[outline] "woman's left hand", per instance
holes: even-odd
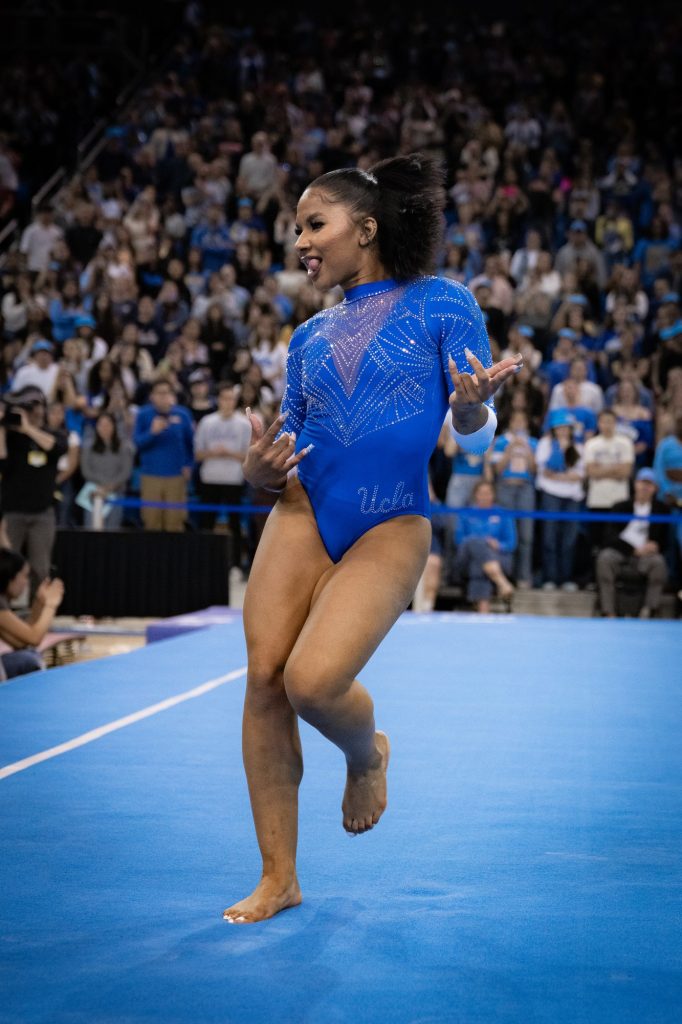
[[[520,370],[523,365],[523,358],[520,353],[513,357],[509,357],[495,364],[486,370],[480,361],[469,349],[464,349],[467,359],[474,372],[458,372],[457,367],[451,356],[448,361],[449,370],[454,388],[449,400],[453,414],[470,412],[473,408],[486,402],[499,388],[504,382]]]

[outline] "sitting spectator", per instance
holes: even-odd
[[[516,533],[513,520],[510,516],[501,516],[494,511],[495,491],[493,485],[481,480],[474,488],[472,496],[472,508],[490,510],[486,516],[463,513],[458,515],[455,536],[456,547],[455,572],[467,582],[467,600],[476,604],[477,612],[486,613],[490,611],[490,600],[495,589],[501,599],[510,600],[514,589],[507,575],[511,570],[513,555],[516,545]]]
[[[189,412],[177,404],[175,394],[169,382],[160,378],[152,386],[149,403],[140,409],[135,425],[134,442],[139,453],[140,465],[140,488],[142,501],[149,502],[185,503],[187,495],[187,483],[191,477],[193,458],[193,425]],[[145,529],[183,532],[186,514],[185,509],[170,509],[154,507],[142,507],[142,518]]]
[[[46,339],[39,339],[32,344],[30,351],[30,361],[19,368],[12,381],[12,390],[16,393],[29,386],[39,388],[48,402],[52,399],[59,371],[59,365],[54,358],[54,345]]]
[[[634,445],[629,437],[616,432],[616,416],[612,410],[604,409],[600,415],[598,421],[598,433],[584,444],[584,462],[587,481],[587,508],[593,512],[603,511],[611,508],[614,504],[627,500],[630,492],[630,485],[635,459]],[[592,522],[589,530],[592,546],[597,547],[601,546],[605,523],[600,522]]]
[[[645,519],[634,518],[623,527],[623,522],[611,523],[604,539],[604,546],[597,556],[596,573],[601,611],[603,615],[610,618],[615,617],[615,586],[618,572],[627,564],[632,564],[646,581],[644,602],[639,614],[641,618],[648,618],[655,615],[659,607],[667,575],[666,564],[662,553],[665,549],[667,534],[666,524],[650,523]],[[656,499],[657,486],[655,472],[648,468],[638,470],[634,485],[634,499],[616,503],[611,510],[615,513],[624,514],[632,513],[636,517],[667,514],[667,507]]]
[[[532,372],[538,371],[542,361],[542,352],[532,343],[535,336],[534,328],[526,324],[513,324],[508,331],[508,345],[500,354],[501,359],[521,353],[523,360],[523,365],[528,366]]]
[[[581,219],[575,219],[569,224],[568,241],[557,252],[555,263],[556,268],[562,275],[568,271],[577,269],[579,260],[587,263],[594,268],[599,288],[604,288],[607,282],[606,263],[603,254],[588,237],[588,227],[585,221]]]
[[[57,343],[63,343],[66,339],[74,336],[78,319],[84,315],[84,311],[77,280],[70,278],[65,281],[60,294],[50,302],[48,311],[52,326],[52,336]]]
[[[235,249],[235,244],[230,237],[229,229],[225,222],[223,211],[221,206],[214,204],[209,207],[206,217],[194,228],[191,238],[191,246],[202,253],[202,264],[201,268],[204,273],[210,273],[218,271],[223,264],[231,260]]]
[[[59,460],[68,448],[65,432],[53,432],[46,427],[46,405],[40,389],[28,387],[14,396],[9,413],[0,406],[3,419],[0,423],[0,469],[2,473],[2,488],[3,520],[12,549],[20,553],[25,549],[31,568],[32,594],[36,594],[38,584],[49,575],[56,525],[53,498]]]
[[[235,333],[226,321],[224,308],[221,302],[217,300],[211,303],[207,311],[205,321],[201,330],[201,341],[206,347],[212,375],[215,380],[220,380],[231,369],[238,345]]]
[[[587,360],[581,357],[574,357],[570,362],[567,375],[551,390],[550,409],[561,408],[565,401],[565,397],[562,385],[568,376],[577,383],[579,388],[578,401],[580,407],[589,409],[597,415],[604,408],[604,395],[600,386],[594,380],[588,379],[593,371]]]
[[[242,467],[251,440],[251,427],[245,415],[237,411],[238,389],[227,383],[220,386],[218,393],[218,410],[204,417],[198,425],[194,441],[196,461],[200,464],[200,492],[202,503],[240,505],[246,488]],[[241,527],[239,514],[232,512],[229,517],[233,546],[233,564],[241,566]],[[203,529],[212,530],[217,519],[214,510],[202,513],[201,525]]]
[[[38,587],[27,619],[21,618],[11,610],[10,603],[20,599],[28,586],[30,572],[29,565],[24,557],[11,549],[0,548],[0,640],[12,648],[11,652],[0,655],[0,679],[7,679],[45,668],[40,656],[34,648],[39,645],[49,630],[63,597],[64,589],[62,581],[58,579],[44,579]]]
[[[597,418],[592,409],[583,406],[580,401],[581,387],[573,378],[569,377],[561,385],[557,385],[550,400],[550,410],[560,409],[569,413],[574,423],[574,435],[576,440],[582,443],[589,437],[595,435],[597,428]],[[544,425],[544,432],[548,429],[548,420],[552,412],[548,412]]]
[[[264,379],[271,388],[276,399],[281,399],[284,390],[285,372],[287,356],[287,346],[279,338],[279,329],[274,316],[268,312],[262,312],[259,317],[256,326],[250,339],[250,345],[253,361],[260,367]]]
[[[277,162],[275,156],[270,152],[268,135],[263,131],[259,131],[253,134],[251,141],[252,149],[242,156],[239,164],[236,188],[239,195],[246,196],[256,200],[273,187],[276,178]]]
[[[546,380],[550,393],[568,377],[572,363],[576,356],[576,345],[579,337],[571,328],[565,327],[558,330],[556,343],[552,352],[552,359],[542,365],[542,375]]]
[[[535,510],[535,453],[538,442],[529,435],[527,414],[517,411],[512,414],[508,430],[496,438],[493,449],[489,454],[489,462],[495,474],[497,502],[502,508],[526,511]],[[532,585],[533,519],[521,518],[517,523],[518,546],[516,552],[514,574],[518,587],[524,589]]]
[[[513,377],[506,381],[497,402],[499,421],[502,426],[508,424],[511,414],[516,411],[525,412],[528,417],[530,433],[534,436],[539,436],[541,432],[545,405],[545,400],[542,388],[533,376],[529,367],[525,363]]]
[[[96,419],[93,432],[84,442],[81,455],[81,473],[89,492],[85,518],[86,527],[93,527],[92,499],[97,496],[103,499],[124,497],[133,466],[133,450],[131,445],[119,437],[116,420],[110,412],[101,412]],[[122,507],[105,503],[103,510],[105,524],[108,529],[117,529],[121,525],[123,517]]]
[[[581,510],[584,493],[583,483],[584,469],[581,446],[574,442],[572,418],[565,412],[556,409],[549,418],[549,432],[540,439],[536,451],[537,473],[537,486],[540,493],[540,507],[544,512],[577,514]],[[555,589],[558,584],[565,590],[577,590],[572,578],[576,544],[578,535],[578,522],[572,519],[559,521],[548,519],[543,522],[542,539],[542,568],[544,589]]]

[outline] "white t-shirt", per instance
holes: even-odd
[[[228,417],[223,417],[218,411],[207,415],[201,419],[196,429],[194,440],[195,451],[209,451],[215,448],[226,447],[245,456],[249,446],[251,437],[251,427],[246,417],[241,413],[236,412]],[[200,477],[203,482],[209,484],[241,485],[244,481],[242,463],[233,458],[218,456],[204,459],[200,467]]]
[[[597,415],[603,410],[605,404],[603,391],[599,385],[589,381],[585,381],[580,384],[578,390],[578,405],[582,407],[590,410]],[[563,383],[558,383],[552,390],[549,406],[550,411],[556,408],[562,408],[566,406],[565,393]]]
[[[45,369],[41,369],[35,362],[29,362],[20,367],[17,371],[12,382],[12,391],[16,392],[29,385],[40,388],[50,401],[59,371],[59,366],[55,361]]]
[[[627,463],[634,466],[635,456],[633,443],[629,438],[621,434],[615,434],[613,438],[608,439],[599,434],[585,441],[584,458],[586,467],[592,464],[610,465]],[[593,479],[588,478],[587,504],[588,508],[611,508],[614,504],[628,499],[630,488],[628,479],[605,478]]]
[[[63,236],[62,230],[53,223],[46,227],[36,221],[28,226],[23,232],[20,244],[20,251],[27,256],[26,266],[28,270],[34,272],[44,271],[48,268],[52,248]]]

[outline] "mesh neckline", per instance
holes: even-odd
[[[374,296],[392,290],[398,286],[398,282],[393,279],[383,280],[355,286],[349,289],[345,292],[344,301],[347,303]]]

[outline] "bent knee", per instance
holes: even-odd
[[[347,690],[353,680],[346,681],[322,668],[315,668],[310,659],[290,658],[284,670],[284,686],[288,700],[297,712],[304,718],[307,712],[326,705]]]

